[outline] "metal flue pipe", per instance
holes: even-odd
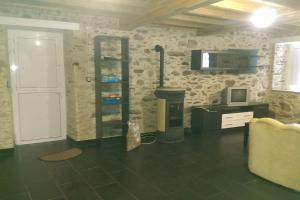
[[[159,85],[160,87],[164,87],[164,48],[162,46],[158,45],[156,45],[154,49],[155,51],[160,53],[160,76]]]

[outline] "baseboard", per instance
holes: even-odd
[[[126,137],[122,136],[118,137],[104,138],[99,140],[102,147],[117,147],[115,146],[125,148],[126,146]]]
[[[67,136],[67,141],[72,145],[81,147],[79,146],[92,146],[99,145],[100,143],[99,139],[95,139],[87,140],[77,141],[72,138],[69,136]]]
[[[104,147],[108,147],[118,145],[124,145],[126,142],[125,137],[115,137],[109,138],[97,139],[85,140],[81,141],[77,141],[72,138],[68,136],[67,139],[68,142],[72,145],[76,147],[82,147],[95,146],[100,145]]]
[[[184,133],[187,134],[191,134],[192,133],[192,129],[190,128],[184,128]]]
[[[122,145],[126,144],[126,138],[124,137],[118,137],[99,139],[93,139],[89,140],[77,141],[72,138],[69,136],[67,136],[67,141],[71,144],[75,146],[81,147],[86,146],[90,146],[101,145],[105,147],[107,147],[117,145]],[[144,132],[146,133],[141,133],[141,136],[153,136],[157,137],[161,134],[158,132]],[[184,128],[184,132],[185,134],[189,134],[192,132],[191,129],[192,128]]]
[[[157,136],[161,134],[161,132],[160,134],[157,130],[156,132],[149,132],[141,133],[141,136],[149,136],[147,135],[152,136]],[[190,128],[184,128],[184,132],[185,134],[189,134],[192,133],[192,129]]]
[[[15,148],[9,148],[7,149],[0,149],[0,155],[5,154],[9,154],[14,153]]]

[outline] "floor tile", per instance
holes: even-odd
[[[226,190],[224,193],[228,196],[232,197],[232,200],[242,200],[240,199],[247,200],[267,200],[260,192],[252,190],[244,186],[240,185],[235,185],[235,186],[231,188]]]
[[[58,197],[51,199],[48,200],[66,200],[68,199],[62,196],[59,197]]]
[[[254,181],[245,185],[247,188],[256,192],[258,192],[262,195],[267,199],[280,200],[282,199],[287,200],[299,200],[300,198],[300,193],[290,189],[282,187],[282,186],[275,184],[272,183],[266,180],[260,179],[256,180],[258,181]]]
[[[95,187],[100,187],[102,186],[111,184],[115,182],[111,177],[111,176],[106,173],[102,168],[93,168],[82,172],[81,173],[84,179],[90,186]]]
[[[104,199],[102,200],[136,200],[136,198],[128,192],[117,183],[112,184],[101,187],[99,187],[95,189],[98,194]]]
[[[209,197],[205,200],[234,200],[234,197],[232,197],[228,194],[224,193],[219,193],[217,194]]]
[[[74,167],[74,168],[80,171],[85,170],[86,170],[97,167],[97,162],[94,160],[90,158],[85,157],[80,155],[80,156],[74,158],[67,161]]]
[[[41,200],[55,198],[62,195],[62,194],[58,188],[54,181],[50,181],[46,180],[47,181],[38,181],[30,183],[30,184],[28,187],[32,200]]]
[[[250,172],[247,167],[248,166],[240,166],[236,167],[232,167],[226,168],[228,169],[224,171],[224,174],[229,177],[233,180],[237,182],[242,184],[245,183],[251,182],[255,180],[257,180],[258,177]]]
[[[61,167],[53,169],[50,173],[51,173],[53,177],[57,184],[62,184],[78,180],[82,178],[78,172],[74,170],[74,168],[70,166],[65,166],[67,167]]]
[[[51,178],[51,176],[49,172],[45,166],[43,165],[32,165],[32,166],[21,167],[21,171],[22,173],[21,177],[23,178],[25,182],[29,184],[32,182],[42,181],[46,180],[50,180]],[[22,164],[20,165],[22,166]]]
[[[86,183],[79,181],[75,181],[77,182],[73,182],[65,184],[60,186],[63,192],[68,199],[73,200],[101,200],[101,198],[97,195],[95,191],[90,188]]]
[[[1,181],[0,179],[0,199],[5,197],[8,196],[20,193],[25,193],[27,192],[26,187],[24,183],[18,180],[11,180]]]
[[[201,197],[193,191],[187,188],[184,189],[178,188],[177,187],[176,191],[175,191],[168,195],[170,200],[172,199],[173,200],[205,200],[203,199],[205,198]]]
[[[28,194],[29,193],[23,192],[25,193],[15,194],[9,195],[2,198],[0,199],[3,200],[31,200],[31,199]]]
[[[131,172],[127,170],[123,170],[123,171],[113,174],[113,177],[127,190],[132,194],[135,195],[138,199],[145,200],[150,200],[154,199],[159,200],[165,199],[167,198],[167,194],[163,193],[153,186],[146,182],[141,178]]]
[[[221,192],[218,188],[211,184],[205,183],[204,181],[193,179],[194,180],[190,180],[187,184],[189,188],[193,191],[199,196],[205,198],[206,198],[213,195],[217,194]]]
[[[300,200],[300,193],[262,179],[250,173],[247,167],[247,154],[243,147],[243,132],[230,132],[225,134],[214,133],[198,134],[187,134],[183,143],[173,144],[163,144],[158,142],[151,145],[142,145],[134,151],[126,152],[123,146],[109,145],[102,146],[98,145],[80,147],[84,151],[80,156],[66,161],[54,162],[44,162],[38,159],[40,155],[73,147],[65,141],[50,142],[37,144],[17,146],[15,152],[8,154],[0,154],[0,199],[45,200],[101,200],[105,199],[164,200],[267,200]]]
[[[43,162],[43,163],[50,171],[54,170],[58,168],[71,166],[71,164],[67,161],[63,161],[49,162],[45,162],[47,161]]]
[[[99,166],[105,170],[106,171],[110,173],[121,171],[121,170],[126,169],[126,166],[122,163],[114,159],[105,159],[105,160],[99,163],[98,162],[98,166]]]

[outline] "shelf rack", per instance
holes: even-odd
[[[96,78],[95,85],[96,107],[96,128],[97,138],[101,139],[110,138],[118,138],[123,137],[126,135],[128,127],[127,123],[129,119],[129,43],[128,38],[121,37],[101,36],[96,36],[94,40],[95,62],[95,72]],[[120,96],[115,98],[120,98],[120,102],[115,104],[105,104],[103,101],[103,93],[109,93],[109,87],[114,87],[114,90],[111,91],[112,95],[116,93],[116,89],[120,92]],[[119,81],[113,82],[103,82],[102,77],[108,75],[106,71],[111,70],[115,70],[118,68],[120,70],[115,73],[119,76]],[[104,115],[106,119],[108,119],[110,114],[104,111],[104,107],[109,107],[110,110],[113,106],[115,110],[111,114],[112,116],[119,115],[120,119],[119,121],[112,117],[111,120],[104,120],[103,121]],[[114,54],[118,52],[119,57],[115,55],[110,55],[110,53]],[[105,46],[114,47],[105,49]],[[111,51],[106,49],[113,49]]]

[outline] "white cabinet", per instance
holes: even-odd
[[[245,126],[245,123],[250,121],[253,117],[253,113],[252,111],[250,112],[246,112],[234,113],[222,114],[222,121],[221,128],[224,129],[228,128],[241,127]]]

